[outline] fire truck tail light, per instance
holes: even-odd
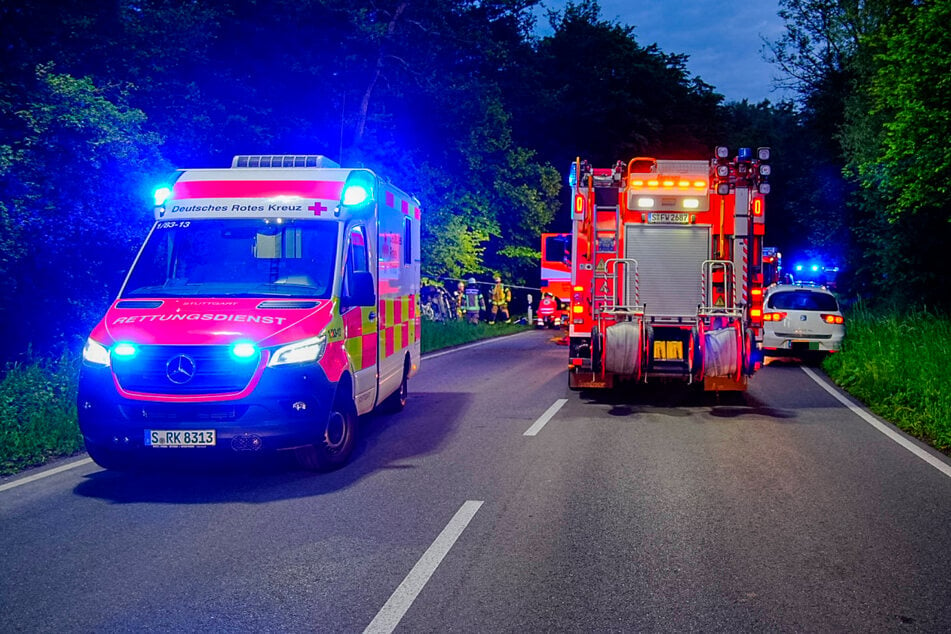
[[[762,161],[766,161],[770,160],[771,151],[769,147],[759,147],[757,150],[757,154],[758,160]]]
[[[716,157],[721,159],[725,159],[729,157],[729,148],[725,146],[717,146],[715,151]]]
[[[645,181],[640,179],[635,179],[637,180],[631,180],[630,182],[630,186],[633,187],[642,187],[645,185]]]
[[[716,169],[717,176],[721,178],[727,178],[730,174],[730,169],[729,165],[718,165]]]
[[[766,312],[763,316],[764,321],[774,322],[778,322],[784,320],[788,314],[785,312]]]
[[[750,293],[754,296],[762,296],[763,292],[763,290],[759,288],[752,288]]]
[[[581,194],[576,194],[574,201],[574,212],[579,215],[583,215],[585,211],[585,197]]]
[[[647,197],[642,197],[637,199],[637,207],[654,207],[654,199]]]
[[[765,182],[761,182],[758,186],[758,190],[760,194],[767,195],[770,193],[770,183]]]
[[[693,182],[693,186],[696,188],[701,189],[706,189],[708,185],[706,180],[697,180]]]
[[[724,182],[717,185],[717,194],[723,196],[730,194],[730,188],[729,183]]]
[[[658,187],[660,183],[658,180],[648,180],[647,183],[648,187]]]
[[[840,315],[828,314],[821,314],[821,317],[825,323],[832,324],[844,324],[844,317]]]
[[[683,201],[683,208],[688,209],[695,209],[699,208],[700,203],[699,199],[693,198],[684,198]]]
[[[763,201],[760,199],[755,199],[753,203],[753,216],[763,216]]]
[[[578,304],[572,306],[572,312],[575,314],[579,314],[583,312],[583,306]]]
[[[663,187],[668,188],[673,187],[676,183],[672,180],[664,180],[663,183]]]
[[[757,308],[753,308],[750,310],[750,314],[752,318],[757,319],[762,317],[762,310]]]

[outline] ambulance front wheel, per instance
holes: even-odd
[[[91,459],[98,465],[106,470],[123,471],[130,470],[131,464],[119,451],[112,450],[86,441],[86,450]]]
[[[356,408],[351,400],[345,396],[338,394],[328,414],[326,421],[319,426],[316,440],[313,445],[297,448],[296,457],[301,467],[308,470],[325,472],[334,470],[346,464],[354,448],[357,424]]]

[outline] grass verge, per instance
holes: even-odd
[[[58,360],[9,365],[0,383],[0,475],[9,475],[43,463],[52,458],[71,455],[84,449],[77,422],[76,407],[76,396],[79,368],[79,359],[64,355]]]
[[[922,310],[898,312],[875,312],[857,303],[847,316],[847,335],[842,351],[829,357],[823,365],[824,370],[840,386],[868,406],[870,410],[904,430],[946,453],[951,453],[951,388],[947,376],[951,368],[951,317]]]
[[[465,344],[484,339],[512,334],[530,329],[530,326],[513,323],[503,323],[491,324],[484,322],[472,324],[462,320],[455,320],[447,322],[424,321],[422,325],[421,340],[421,352],[425,353]]]

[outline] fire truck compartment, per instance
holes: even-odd
[[[709,258],[710,227],[701,225],[656,225],[628,224],[625,228],[625,240],[624,257],[636,260],[638,264],[636,284],[634,268],[625,272],[625,305],[632,305],[638,303],[645,306],[645,316],[649,318],[654,316],[667,317],[687,316],[696,317],[701,299],[701,273],[703,262]],[[695,287],[696,293],[683,291]],[[638,295],[639,302],[635,301],[635,287]]]

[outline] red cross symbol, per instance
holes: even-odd
[[[328,208],[322,205],[319,201],[315,201],[313,205],[309,206],[307,209],[313,211],[315,216],[320,216],[323,212],[327,210]]]

